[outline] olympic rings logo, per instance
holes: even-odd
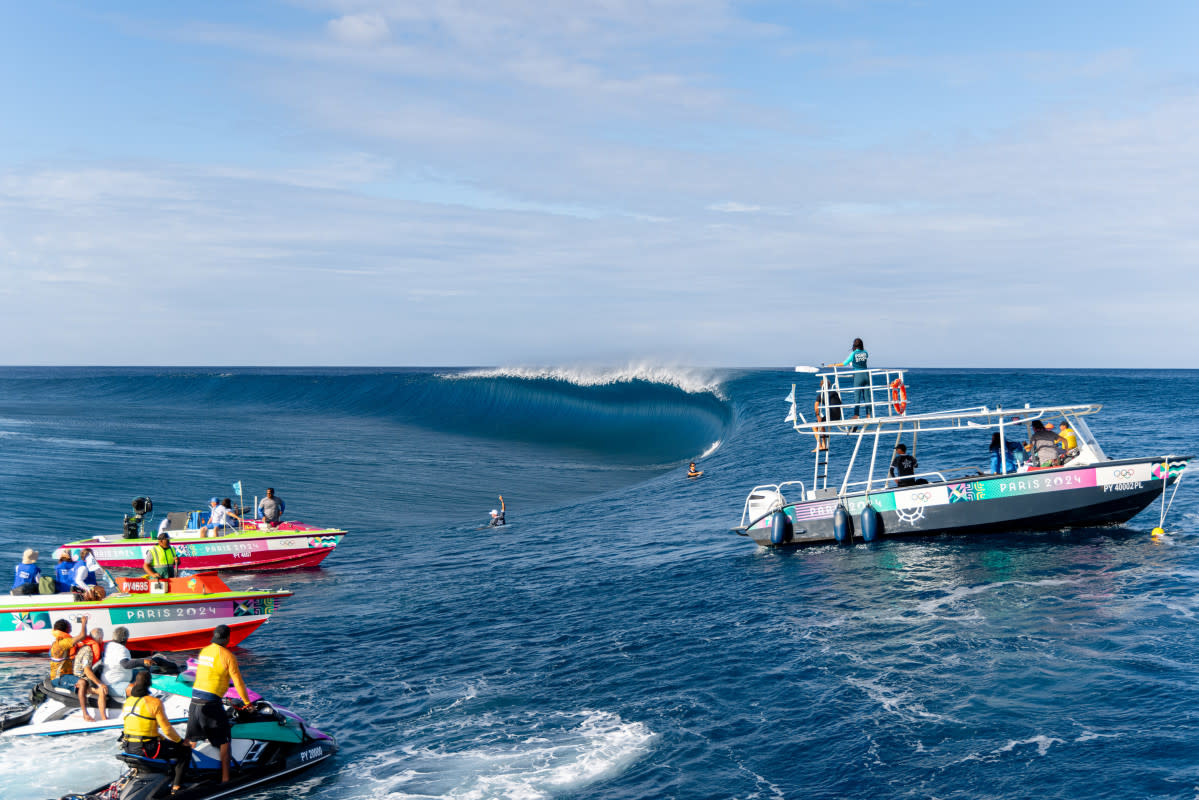
[[[909,494],[910,499],[917,503],[923,504],[932,498],[931,492],[923,491],[910,495]]]
[[[1118,469],[1113,472],[1113,477],[1117,479],[1123,479],[1132,478],[1135,472],[1132,468],[1125,468],[1123,469]]]

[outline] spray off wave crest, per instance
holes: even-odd
[[[710,393],[722,400],[727,400],[722,390],[724,376],[715,371],[695,368],[638,363],[619,367],[580,366],[562,367],[513,366],[470,370],[443,375],[448,378],[513,378],[525,380],[537,380],[558,381],[582,387],[606,386],[638,382],[673,386],[689,394]]]

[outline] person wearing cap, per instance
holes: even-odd
[[[178,577],[179,563],[179,558],[171,545],[169,535],[165,532],[159,532],[157,539],[157,543],[148,549],[143,565],[144,573],[149,579],[154,581]]]
[[[15,567],[15,578],[11,591],[11,595],[31,595],[39,593],[40,569],[37,565],[38,551],[31,549],[26,549],[23,554],[22,562]]]
[[[127,686],[128,695],[122,707],[124,753],[155,759],[175,760],[172,795],[180,790],[185,769],[190,762],[188,750],[193,745],[190,741],[182,739],[170,723],[160,699],[150,694],[151,681],[149,672],[140,672]]]
[[[210,508],[208,521],[204,527],[218,535],[224,531],[227,527],[232,527],[230,520],[237,520],[238,518],[231,510],[228,506],[230,501],[227,497],[224,504],[216,497],[210,498]]]
[[[223,784],[230,780],[230,723],[222,700],[229,687],[231,680],[246,708],[250,705],[249,694],[241,675],[236,657],[227,647],[230,640],[230,628],[226,625],[219,625],[213,630],[212,643],[201,650],[198,659],[185,737],[192,741],[206,740],[219,749]]]
[[[503,496],[499,495],[500,504],[500,509],[491,509],[490,516],[489,526],[493,527],[507,524],[505,518],[506,508]]]

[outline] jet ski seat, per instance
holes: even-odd
[[[116,755],[117,759],[144,772],[166,772],[174,767],[174,762],[164,759],[153,759],[146,757],[123,752]]]

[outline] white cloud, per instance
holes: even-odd
[[[392,36],[387,21],[380,14],[350,14],[331,20],[326,25],[332,37],[341,43],[352,46],[376,46],[386,41]]]

